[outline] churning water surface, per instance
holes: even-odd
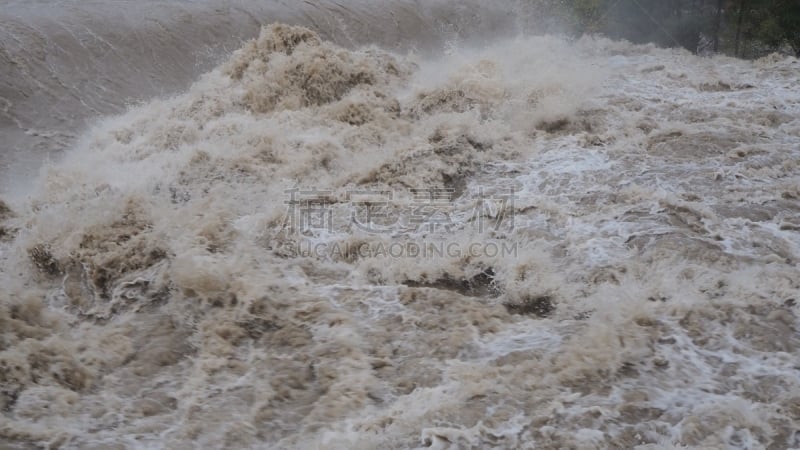
[[[573,40],[529,31],[552,29],[548,20],[526,1],[473,5],[462,2],[372,2],[151,2],[6,2],[0,12],[0,128],[3,137],[0,224],[0,442],[5,448],[704,448],[779,449],[800,447],[800,267],[800,62],[776,55],[752,62],[591,38]]]

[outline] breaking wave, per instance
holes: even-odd
[[[98,122],[58,162],[46,163],[28,198],[0,202],[0,331],[0,440],[13,447],[252,448],[660,448],[678,446],[718,448],[783,448],[799,445],[798,312],[800,240],[800,86],[797,59],[775,57],[751,63],[727,58],[701,59],[685,52],[588,38],[573,42],[550,36],[508,38],[481,46],[453,46],[435,58],[368,47],[343,48],[307,28],[274,23],[179,95],[155,100]],[[431,253],[408,252],[409,246],[431,244]],[[462,252],[436,251],[436,245],[454,245]],[[489,243],[507,251],[488,253]]]

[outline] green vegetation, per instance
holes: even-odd
[[[800,57],[800,0],[565,0],[560,3],[568,9],[570,25],[578,33],[599,33],[617,39],[625,39],[639,43],[652,42],[665,46],[680,46],[696,52],[709,52],[722,53],[745,58],[756,58],[772,52],[791,53]]]

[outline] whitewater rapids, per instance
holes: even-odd
[[[552,36],[501,39],[483,46],[451,46],[434,58],[373,47],[344,48],[305,28],[275,23],[179,95],[158,99],[98,122],[59,159],[45,164],[30,193],[0,202],[0,442],[11,448],[641,448],[787,448],[800,446],[800,340],[797,315],[800,292],[800,65],[796,59],[775,56],[752,62],[589,38],[571,42]],[[405,218],[420,188],[449,193],[446,228],[395,226],[382,233],[356,226],[352,192],[392,193],[388,212]],[[305,254],[291,250],[303,243],[358,249],[443,241],[463,250],[476,243],[512,250],[504,254],[449,252],[423,256],[352,251]],[[328,223],[295,233],[287,223],[294,190],[324,192]],[[503,202],[503,226],[474,226],[481,197],[502,198],[513,191],[514,202]],[[486,220],[501,216],[491,207]]]

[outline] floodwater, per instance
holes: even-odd
[[[776,55],[752,62],[591,38],[575,40],[530,31],[547,25],[531,11],[500,3],[479,13],[463,4],[369,3],[287,4],[221,9],[209,2],[152,2],[152,8],[74,2],[51,9],[30,2],[10,4],[2,16],[2,82],[4,186],[0,214],[0,442],[6,448],[576,448],[686,448],[780,449],[800,447],[800,266],[800,62]]]

